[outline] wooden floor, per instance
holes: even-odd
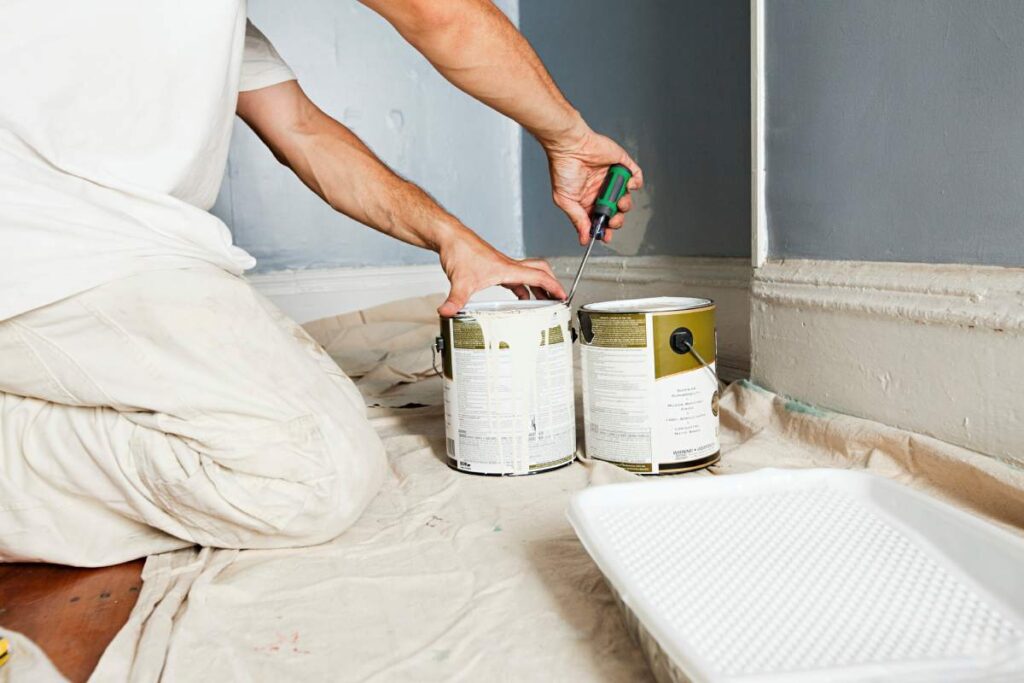
[[[141,571],[144,559],[120,565],[97,569],[84,569],[42,564],[0,564],[0,631],[5,627],[23,633],[42,648],[61,672],[72,682],[86,681],[106,647],[126,621],[138,597],[141,586]]]

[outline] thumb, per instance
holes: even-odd
[[[441,317],[447,318],[454,317],[465,305],[472,293],[471,289],[465,287],[460,283],[457,282],[452,284],[449,294],[445,302],[438,308],[438,312]]]

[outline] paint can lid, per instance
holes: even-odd
[[[713,305],[713,301],[705,298],[679,297],[653,297],[649,298],[596,302],[582,306],[582,310],[589,312],[628,313],[647,313],[681,311],[699,309]]]

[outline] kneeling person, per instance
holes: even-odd
[[[237,113],[302,181],[340,212],[410,244],[437,251],[452,288],[439,313],[453,316],[476,290],[504,285],[520,296],[564,297],[564,291],[544,261],[510,259],[494,249],[417,187],[389,171],[355,135],[314,106],[266,38],[245,20],[242,0],[212,3],[114,1],[100,18],[88,4],[61,1],[58,12],[19,2],[0,12],[0,320],[0,560],[38,560],[80,565],[106,565],[195,543],[230,548],[288,547],[324,542],[350,526],[377,491],[385,470],[383,446],[368,422],[359,392],[315,342],[239,277],[254,260],[232,244],[227,227],[209,213],[223,175],[233,114]],[[555,202],[567,212],[586,243],[587,214],[608,166],[622,162],[634,171],[633,190],[641,183],[640,171],[616,143],[592,132],[559,92],[516,29],[487,0],[369,2],[457,86],[517,120],[539,139],[549,154]]]

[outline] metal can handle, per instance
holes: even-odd
[[[432,358],[432,366],[435,372],[438,377],[443,377],[443,372],[438,368],[437,361],[437,357],[439,353],[443,353],[444,349],[444,341],[443,337],[439,336],[435,338],[434,342],[431,346]]]
[[[673,332],[670,339],[670,347],[678,353],[682,353],[680,347],[685,348],[686,352],[692,353],[698,361],[713,377],[717,386],[720,381],[715,370],[708,364],[696,350],[694,344],[694,338],[692,333],[688,328],[680,327]]]

